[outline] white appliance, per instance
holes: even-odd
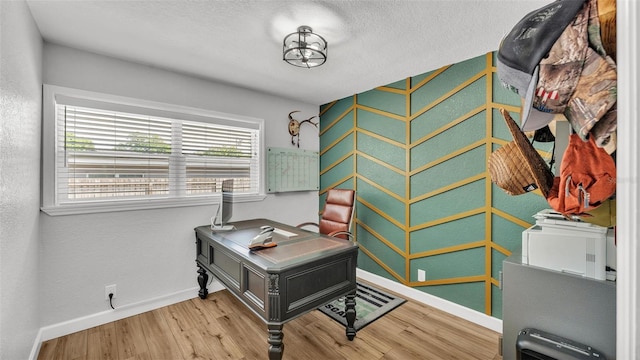
[[[593,224],[579,221],[568,221],[560,214],[551,210],[543,210],[535,215],[536,224],[522,232],[522,263],[599,280],[607,280],[607,266],[611,266],[610,262],[615,262],[615,249],[613,234],[613,230]],[[614,254],[610,254],[608,259],[608,247]]]

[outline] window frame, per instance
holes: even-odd
[[[108,104],[126,111],[136,109],[144,114],[152,115],[163,114],[167,117],[172,117],[205,123],[228,125],[240,127],[250,127],[258,130],[260,151],[259,158],[259,170],[258,193],[237,193],[232,196],[233,203],[260,201],[266,197],[265,188],[266,161],[264,119],[226,113],[179,105],[101,93],[52,85],[44,84],[43,89],[42,157],[42,189],[41,210],[47,214],[53,216],[153,209],[177,207],[220,204],[221,197],[218,193],[177,197],[81,201],[83,202],[58,204],[56,189],[56,136],[57,132],[56,111],[56,103],[58,98],[86,103]]]

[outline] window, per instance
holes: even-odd
[[[262,148],[263,120],[202,110],[45,85],[44,90],[43,157],[43,211],[52,215],[205,204],[211,204],[214,196],[218,199],[223,179],[234,179],[234,201],[264,198]]]

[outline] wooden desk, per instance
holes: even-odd
[[[251,310],[266,322],[268,327],[269,359],[281,359],[284,349],[282,328],[283,324],[341,296],[346,296],[346,316],[348,323],[345,335],[352,341],[356,333],[353,326],[355,319],[356,270],[358,247],[356,243],[314,233],[265,219],[255,219],[234,223],[236,230],[225,232],[213,232],[209,225],[195,228],[196,240],[196,258],[200,298],[205,299],[208,294],[207,286],[209,272],[222,282],[226,288]],[[250,240],[259,233],[261,225],[269,225],[298,235],[287,238],[274,232],[273,239],[279,246],[251,252],[247,247]]]

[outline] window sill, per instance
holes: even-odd
[[[219,195],[214,196],[191,198],[169,199],[147,199],[127,201],[99,201],[51,206],[44,206],[40,210],[50,216],[80,215],[86,214],[116,212],[181,207],[207,205],[218,204],[221,199]],[[266,198],[266,194],[234,194],[232,198],[233,203],[262,201]]]

